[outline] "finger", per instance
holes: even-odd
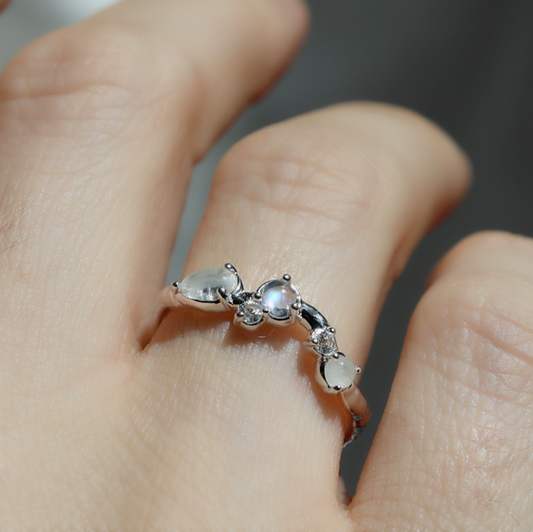
[[[186,273],[232,261],[251,291],[266,280],[290,273],[304,300],[317,307],[336,328],[340,349],[358,365],[363,365],[379,308],[392,279],[399,274],[413,247],[423,233],[455,205],[464,192],[468,181],[468,165],[453,143],[439,130],[416,115],[391,107],[369,104],[350,104],[330,108],[265,129],[244,140],[227,155],[216,174],[207,208],[187,262]],[[174,516],[202,492],[221,529],[249,529],[260,519],[266,529],[324,529],[344,530],[349,524],[337,503],[338,467],[344,428],[337,402],[326,399],[312,382],[315,360],[300,353],[299,333],[290,329],[241,334],[225,322],[204,315],[175,311],[168,314],[138,367],[135,404],[151,404],[137,422],[159,427],[153,420],[165,415],[167,433],[159,439],[163,450],[181,465],[179,470],[169,468],[170,492],[179,494]],[[250,511],[237,526],[229,509],[236,501]],[[168,411],[170,397],[175,407]]]
[[[530,239],[502,233],[482,233],[464,240],[436,267],[431,286],[414,313],[387,408],[357,489],[352,512],[363,530],[381,530],[530,530],[533,525],[533,470],[530,459],[533,442],[533,403],[532,399],[533,353],[533,244]]]
[[[292,0],[131,0],[118,5],[77,26],[53,34],[28,47],[5,71],[0,82],[0,161],[0,205],[3,253],[8,258],[0,264],[4,301],[13,302],[4,312],[8,317],[29,300],[39,300],[33,325],[25,316],[24,330],[42,323],[43,316],[54,316],[51,326],[60,325],[63,338],[72,330],[79,344],[80,334],[105,339],[105,332],[125,331],[131,337],[144,309],[154,300],[164,278],[192,166],[240,109],[268,87],[288,62],[303,34],[305,15],[300,3]]]

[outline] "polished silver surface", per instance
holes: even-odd
[[[361,373],[361,368],[354,365],[351,360],[338,350],[336,339],[336,330],[328,324],[327,318],[314,307],[303,301],[298,288],[293,284],[290,274],[284,274],[281,279],[271,279],[262,284],[255,291],[245,291],[243,283],[235,267],[228,262],[223,268],[212,268],[196,272],[188,276],[181,282],[176,282],[161,291],[159,300],[163,308],[171,308],[183,306],[211,312],[234,312],[233,323],[248,330],[254,330],[266,323],[278,327],[284,327],[299,323],[308,333],[308,338],[303,342],[308,351],[317,357],[315,377],[323,391],[328,394],[338,394],[341,398],[341,402],[347,414],[348,424],[345,436],[345,446],[355,440],[371,417],[366,402],[355,382],[355,377]]]

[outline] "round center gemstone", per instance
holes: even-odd
[[[339,355],[339,358],[331,358],[326,361],[323,373],[326,381],[330,388],[339,388],[342,390],[349,388],[354,382],[357,372],[353,363],[345,355]]]
[[[189,299],[202,302],[218,302],[219,298],[217,290],[224,287],[229,295],[237,288],[238,282],[237,276],[226,268],[218,268],[211,268],[198,271],[188,276],[179,283],[178,289],[181,294]]]
[[[273,318],[279,320],[289,319],[291,316],[291,306],[298,301],[298,295],[291,287],[288,283],[280,280],[274,280],[265,284],[262,288],[262,303],[264,308],[268,309],[269,315]]]

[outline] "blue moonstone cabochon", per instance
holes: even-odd
[[[271,318],[278,320],[285,320],[291,318],[291,306],[298,301],[299,295],[291,286],[289,283],[279,280],[271,280],[261,287],[262,301],[264,308],[268,309],[268,312]]]

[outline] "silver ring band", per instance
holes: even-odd
[[[353,364],[337,347],[335,329],[329,325],[327,319],[314,307],[302,300],[299,290],[292,284],[290,275],[286,274],[280,279],[275,279],[265,282],[254,292],[246,292],[241,279],[235,267],[229,263],[223,268],[212,268],[195,272],[181,281],[166,287],[160,292],[159,301],[163,308],[174,308],[182,306],[213,312],[234,312],[234,324],[253,331],[265,323],[280,327],[299,323],[307,330],[309,337],[303,344],[312,353],[317,356],[316,378],[322,389],[329,394],[339,394],[348,417],[348,424],[345,437],[344,446],[355,440],[369,420],[370,416],[366,401],[355,383],[355,377],[361,373],[361,368]]]

